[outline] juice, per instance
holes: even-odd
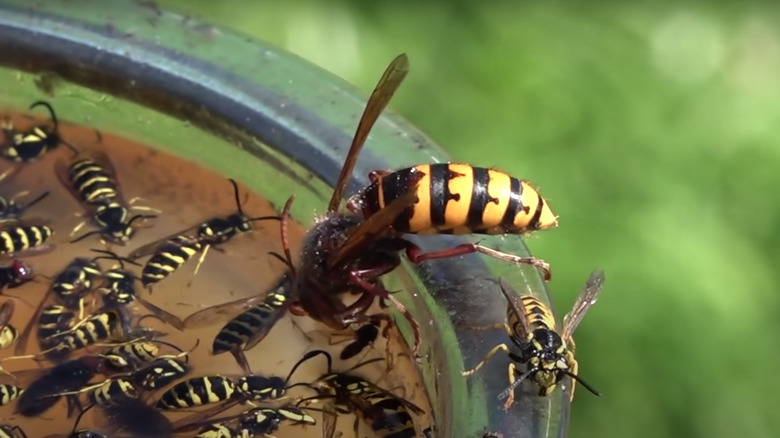
[[[59,182],[54,171],[55,161],[72,162],[72,152],[62,145],[25,167],[10,180],[0,183],[0,195],[11,197],[23,190],[31,191],[21,204],[47,190],[51,195],[25,212],[24,218],[42,218],[56,231],[50,242],[57,247],[47,254],[20,257],[36,270],[38,280],[4,292],[5,296],[20,296],[10,323],[20,331],[30,322],[34,309],[46,295],[51,279],[75,257],[95,257],[88,249],[109,249],[122,256],[143,245],[192,227],[210,218],[232,214],[237,209],[232,186],[226,178],[187,161],[103,132],[99,140],[92,128],[60,122],[60,135],[85,155],[94,150],[105,152],[112,161],[125,199],[141,197],[140,204],[163,211],[141,228],[126,246],[105,245],[96,234],[71,245],[71,230],[82,220],[83,208]],[[255,221],[255,231],[235,238],[221,247],[222,251],[210,251],[197,276],[192,278],[198,254],[164,280],[154,285],[151,294],[136,284],[141,297],[183,319],[194,312],[229,301],[265,294],[285,270],[283,263],[268,255],[270,251],[281,252],[279,221]],[[385,341],[381,336],[374,345],[347,363],[339,361],[338,354],[346,344],[332,345],[329,329],[305,317],[293,317],[288,314],[281,319],[262,342],[245,353],[253,372],[258,374],[286,376],[292,366],[309,350],[328,349],[334,357],[334,371],[346,370],[361,361],[376,357],[385,357]],[[187,351],[197,344],[188,361],[193,368],[188,377],[217,374],[239,378],[243,373],[230,353],[214,356],[210,352],[215,335],[231,317],[217,315],[211,325],[180,331],[151,318],[145,318],[142,325],[166,332],[160,339]],[[355,370],[360,376],[420,406],[428,414],[431,410],[417,370],[398,334],[390,337],[393,366],[387,376],[385,360]],[[66,419],[65,401],[61,400],[56,406],[39,417],[26,418],[14,413],[15,401],[0,408],[4,423],[19,425],[30,437],[49,435],[55,432],[67,437],[73,427],[75,416]],[[244,212],[251,217],[275,215],[279,212],[263,198],[247,190],[239,181],[240,197]],[[309,410],[319,425],[306,427],[284,423],[274,435],[279,437],[322,436],[320,411]],[[4,368],[21,376],[36,374],[25,370],[50,368],[52,362],[21,359],[3,362]],[[78,428],[90,428],[103,433],[112,432],[111,426],[98,407],[85,413]],[[306,363],[290,382],[310,381],[326,373],[325,359],[319,358]],[[295,260],[306,228],[294,222],[289,227],[289,238]],[[49,121],[9,114],[18,129],[25,130],[33,123],[46,125]],[[339,414],[338,430],[352,437],[353,414]],[[187,411],[163,411],[171,421],[181,420],[204,408]],[[302,386],[290,391],[290,396],[309,397],[316,393]],[[156,402],[162,391],[142,393],[141,397],[148,405]],[[415,417],[418,436],[431,419]],[[137,317],[151,313],[135,302],[131,308]],[[39,352],[36,339],[29,339],[27,354]],[[249,406],[238,405],[218,416],[249,410]],[[74,237],[98,229],[89,221]],[[372,436],[371,428],[360,422],[359,436]],[[110,260],[100,260],[100,265],[105,271],[117,264]],[[13,347],[0,351],[0,358],[14,355]],[[2,380],[25,388],[30,380],[26,381]],[[140,277],[141,267],[126,265],[130,270]],[[0,171],[10,168],[11,163],[1,162]],[[82,350],[70,355],[71,360],[86,353]],[[91,382],[101,382],[105,377],[98,375]],[[324,399],[312,406],[319,407],[328,400]],[[193,436],[194,431],[175,436]],[[146,256],[137,261],[142,264],[148,261]]]

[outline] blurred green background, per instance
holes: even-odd
[[[496,2],[327,1],[248,1],[200,2],[165,0],[160,5],[264,39],[331,71],[369,92],[393,55],[407,52],[412,72],[390,105],[439,142],[458,160],[498,168],[534,182],[560,216],[560,228],[527,239],[533,253],[551,262],[556,275],[550,286],[558,310],[567,311],[592,268],[602,267],[608,276],[605,291],[576,334],[582,376],[604,393],[600,399],[580,391],[573,407],[571,437],[780,437],[777,365],[780,361],[779,248],[780,178],[780,7],[768,3],[708,3],[645,2],[632,5],[615,2]]]

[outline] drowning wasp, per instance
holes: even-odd
[[[379,278],[395,269],[401,263],[400,252],[404,252],[412,263],[478,252],[507,261],[534,265],[544,270],[549,278],[549,267],[545,262],[529,257],[518,257],[474,244],[467,244],[439,251],[425,253],[402,235],[411,232],[498,232],[498,226],[511,230],[506,224],[526,223],[526,228],[535,220],[527,218],[526,208],[518,190],[510,191],[520,182],[500,173],[486,170],[487,176],[469,186],[465,180],[456,180],[454,174],[441,172],[441,166],[421,166],[413,172],[404,173],[403,185],[377,180],[349,204],[353,210],[364,207],[362,214],[357,211],[339,211],[343,193],[350,178],[359,153],[374,123],[408,72],[408,62],[405,55],[399,55],[388,67],[369,99],[337,181],[325,216],[316,221],[305,237],[300,264],[292,265],[286,234],[290,198],[282,214],[282,242],[287,262],[293,275],[293,290],[302,309],[290,308],[294,313],[305,314],[337,330],[370,324],[389,319],[385,314],[365,315],[375,298],[389,299],[410,323],[414,334],[414,354],[418,351],[420,340],[419,327],[414,319],[401,303],[381,286]],[[537,206],[540,218],[534,226],[539,228],[542,220],[555,222],[553,215],[541,200]],[[346,292],[361,295],[352,303],[346,306],[339,298]],[[468,166],[457,170],[471,175],[482,171]],[[482,191],[472,202],[470,188],[474,191]],[[384,201],[384,193],[391,190],[395,192]],[[494,223],[500,209],[503,214],[498,223]],[[413,219],[414,227],[402,226]],[[488,200],[483,203],[478,202],[479,196]],[[450,187],[449,180],[458,181]]]
[[[288,405],[274,408],[268,407],[261,407],[229,416],[193,422],[176,428],[176,432],[199,429],[194,438],[244,438],[256,436],[270,437],[272,433],[276,432],[283,421],[288,421],[293,424],[308,425],[315,425],[317,421],[300,408]],[[232,422],[237,422],[237,426],[232,426]]]
[[[320,395],[307,399],[301,400],[298,405],[308,401],[326,398],[331,398],[337,409],[341,407],[343,412],[356,412],[373,431],[377,436],[399,438],[414,438],[418,436],[410,412],[421,415],[425,412],[413,403],[398,397],[366,380],[349,373],[357,368],[382,359],[378,358],[360,363],[343,372],[332,372],[332,359],[329,353],[323,350],[314,350],[304,355],[294,367],[291,372],[295,371],[300,365],[316,356],[321,355],[325,356],[327,361],[327,373],[309,385],[317,391]],[[336,413],[332,407],[325,407],[323,411],[323,438],[332,438],[335,432],[336,418]],[[357,425],[356,421],[355,426],[355,435],[358,436]]]
[[[507,322],[494,327],[504,329],[517,349],[513,352],[507,344],[500,344],[491,349],[475,367],[461,373],[464,377],[473,374],[498,352],[503,350],[513,361],[508,368],[510,386],[499,395],[499,399],[508,398],[503,408],[507,409],[514,403],[514,389],[527,379],[531,379],[539,388],[538,395],[545,396],[550,395],[559,382],[568,375],[572,380],[570,397],[573,398],[575,382],[579,382],[592,393],[598,396],[598,392],[578,376],[578,363],[574,356],[575,345],[572,336],[588,309],[595,303],[602,288],[604,280],[603,271],[597,270],[592,273],[575,302],[572,310],[564,317],[562,330],[558,332],[553,314],[545,304],[533,296],[527,295],[519,297],[506,281],[500,279],[500,287],[508,302]],[[524,374],[518,370],[517,363],[528,365]]]
[[[135,259],[152,254],[143,269],[141,279],[143,286],[148,287],[166,278],[197,253],[202,252],[193,274],[193,278],[197,274],[210,248],[219,249],[218,245],[224,244],[238,235],[254,231],[254,222],[274,219],[279,220],[277,216],[250,217],[244,213],[239,196],[239,189],[235,180],[228,179],[233,186],[237,212],[225,217],[216,217],[205,221],[197,225],[170,236],[155,241],[136,249],[130,253],[129,258]]]
[[[98,151],[92,151],[89,157],[76,160],[67,166],[63,161],[58,161],[55,165],[55,171],[61,183],[90,215],[92,220],[100,229],[86,233],[70,242],[73,243],[95,234],[100,234],[103,239],[116,244],[123,245],[129,241],[135,233],[134,223],[140,220],[153,219],[157,215],[149,214],[140,214],[130,217],[130,210],[156,211],[150,207],[138,206],[132,206],[139,198],[132,199],[128,202],[124,198],[117,177],[117,173],[110,159],[105,153]],[[84,225],[87,221],[83,221],[72,230],[71,236],[75,235]]]
[[[0,438],[27,438],[27,435],[19,425],[13,425],[4,424],[0,426]]]
[[[40,254],[51,251],[53,246],[46,243],[54,234],[54,230],[47,225],[32,223],[37,221],[31,221],[9,226],[0,229],[0,255],[6,255],[6,256],[23,254],[30,255],[35,253]]]
[[[3,148],[0,153],[5,159],[15,162],[31,162],[36,160],[42,156],[47,152],[62,144],[71,149],[74,157],[79,153],[74,147],[63,140],[59,134],[58,129],[58,120],[52,107],[48,102],[42,101],[36,101],[30,105],[29,110],[39,106],[43,106],[49,111],[53,127],[49,130],[44,127],[38,126],[33,127],[29,132],[21,133],[15,131],[10,123],[4,122],[2,128],[9,144]]]

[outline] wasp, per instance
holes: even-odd
[[[9,347],[18,337],[18,331],[10,324],[10,320],[13,315],[15,306],[13,301],[7,300],[0,307],[0,350]]]
[[[538,396],[550,395],[559,382],[567,376],[573,380],[570,398],[574,396],[574,382],[578,382],[596,396],[600,393],[578,376],[578,364],[574,356],[575,345],[572,336],[588,309],[595,303],[602,288],[604,280],[604,271],[598,270],[592,273],[575,302],[572,311],[564,316],[562,331],[558,331],[552,311],[541,301],[531,295],[519,296],[504,279],[500,279],[500,287],[508,302],[507,322],[495,327],[504,329],[517,349],[513,351],[507,344],[500,344],[491,349],[475,367],[461,373],[464,377],[475,373],[492,357],[501,350],[514,361],[508,366],[509,386],[499,395],[499,399],[507,399],[503,408],[507,409],[514,403],[514,389],[528,378],[538,386]],[[528,369],[523,373],[519,371],[517,364],[526,364]]]
[[[52,107],[48,102],[42,101],[37,101],[32,103],[29,109],[31,110],[39,106],[46,108],[50,114],[52,125],[51,130],[41,126],[34,126],[31,131],[23,133],[16,132],[9,122],[4,122],[2,128],[8,142],[7,146],[0,150],[0,154],[7,160],[18,163],[22,162],[27,163],[32,162],[43,156],[47,152],[55,148],[60,144],[64,145],[72,151],[74,157],[79,154],[77,149],[63,140],[59,134],[58,127],[58,120]]]
[[[76,242],[98,233],[103,239],[116,244],[124,245],[132,238],[136,231],[133,225],[136,221],[157,218],[155,214],[144,214],[130,215],[130,210],[158,211],[148,207],[131,205],[140,198],[131,199],[128,203],[124,198],[119,185],[116,171],[110,159],[105,153],[98,151],[93,151],[90,157],[73,161],[69,166],[62,161],[58,161],[55,165],[55,171],[61,183],[91,216],[92,220],[99,230],[88,232],[70,242]],[[83,227],[86,222],[82,222],[71,231],[71,236],[75,235]]]
[[[64,356],[75,350],[81,349],[97,343],[124,338],[126,333],[131,333],[126,316],[117,308],[107,308],[101,311],[88,316],[70,328],[46,339],[42,347],[47,349],[41,353],[53,358]]]
[[[191,315],[182,321],[171,324],[181,330],[209,325],[217,320],[234,315],[220,330],[214,340],[211,354],[216,355],[229,352],[233,355],[245,374],[250,374],[251,370],[245,356],[244,351],[251,349],[264,339],[276,322],[283,317],[291,302],[291,284],[289,275],[283,275],[271,289],[265,294],[237,300],[204,309]]]
[[[26,434],[21,427],[17,425],[12,425],[4,424],[0,426],[0,438],[27,438]]]
[[[5,222],[15,222],[20,221],[22,214],[28,209],[44,199],[51,193],[46,191],[28,203],[24,205],[18,203],[17,199],[26,195],[30,192],[23,191],[10,198],[0,196],[0,223]]]
[[[238,392],[235,382],[231,379],[227,377],[219,375],[192,378],[178,383],[162,394],[156,405],[157,409],[167,410],[184,409],[208,404],[217,403],[231,399]]]
[[[129,258],[135,259],[152,254],[142,271],[142,282],[144,286],[148,287],[166,278],[196,254],[202,252],[192,277],[197,274],[210,248],[226,243],[238,235],[254,231],[254,222],[266,220],[279,220],[277,216],[250,217],[243,211],[239,196],[239,189],[235,180],[228,179],[233,186],[237,212],[225,217],[216,217],[203,222],[198,225],[140,247],[130,253]]]
[[[27,341],[37,320],[39,342],[43,345],[46,339],[70,328],[70,323],[74,317],[72,309],[79,308],[79,319],[83,318],[83,297],[93,289],[93,283],[103,274],[95,259],[76,258],[54,277],[48,294],[54,295],[62,304],[45,305],[47,299],[44,297],[20,337],[15,350],[15,354],[20,355],[26,350]]]
[[[23,416],[28,417],[38,416],[52,407],[62,396],[58,394],[76,391],[87,385],[92,378],[103,370],[103,361],[100,357],[93,355],[87,355],[59,364],[49,370],[39,378],[31,383],[18,399],[16,411]],[[78,405],[78,400],[68,395],[69,414],[73,407]]]
[[[0,290],[7,288],[15,288],[32,280],[34,276],[34,272],[31,266],[27,263],[20,260],[13,260],[10,265],[0,266]]]
[[[15,400],[22,394],[24,390],[17,386],[10,384],[0,384],[0,407],[8,404]]]
[[[168,357],[179,358],[177,357],[186,356],[190,353],[183,351],[173,344],[158,340],[152,340],[138,339],[111,347],[99,354],[106,360],[107,364],[116,369],[124,369],[135,370],[157,359]],[[160,348],[158,344],[166,345],[178,351],[180,354],[173,356],[159,356]]]
[[[361,363],[344,372],[332,372],[332,359],[330,354],[323,350],[315,350],[308,353],[293,367],[293,371],[303,363],[319,355],[325,356],[327,361],[327,373],[314,382],[310,386],[318,391],[319,395],[309,399],[303,399],[299,403],[322,398],[332,398],[336,406],[340,406],[350,411],[354,411],[370,426],[377,436],[399,438],[413,438],[417,437],[410,412],[420,415],[424,413],[422,409],[408,401],[400,398],[364,379],[349,373],[357,368],[377,360],[372,360]],[[335,432],[335,412],[328,408],[323,410],[323,437],[332,438]],[[355,432],[357,437],[357,423],[355,423]]]
[[[454,195],[440,185],[447,179],[433,180],[433,176],[420,171],[412,172],[405,181],[405,190],[369,215],[354,211],[339,211],[343,193],[350,178],[359,153],[373,125],[408,72],[408,61],[405,55],[400,55],[388,67],[369,99],[336,183],[325,216],[317,220],[306,235],[299,265],[293,266],[286,235],[290,199],[283,210],[281,222],[282,243],[286,259],[294,278],[293,293],[298,297],[298,304],[290,308],[295,314],[308,316],[337,330],[383,321],[393,324],[385,314],[365,315],[375,298],[389,300],[411,325],[414,336],[413,353],[418,353],[420,336],[418,324],[402,304],[382,287],[379,278],[400,266],[402,250],[412,263],[478,252],[510,262],[530,264],[541,267],[549,278],[548,264],[534,258],[514,256],[476,244],[466,244],[443,250],[426,253],[403,236],[406,229],[393,227],[411,219],[406,216],[418,206],[446,204]],[[340,299],[344,293],[359,294],[358,299],[346,306]],[[362,197],[353,198],[353,210],[364,197],[368,204],[369,196],[367,191]],[[503,205],[507,205],[511,196],[491,193],[492,198],[504,196]],[[451,212],[466,214],[460,206],[450,208]],[[473,230],[485,228],[474,222]],[[424,229],[409,229],[420,232]],[[390,187],[389,181],[383,186]],[[446,205],[439,208],[441,213]]]
[[[41,224],[25,224],[23,225],[13,225],[0,229],[0,255],[5,255],[41,253],[49,251],[54,248],[52,246],[45,243],[54,235],[54,231],[51,227]]]
[[[148,363],[133,373],[133,381],[142,388],[148,390],[155,390],[161,388],[178,379],[186,375],[190,370],[189,364],[175,357],[168,357],[160,357]]]
[[[178,432],[202,427],[194,438],[243,438],[255,436],[268,436],[277,431],[283,421],[288,421],[294,424],[309,425],[315,425],[317,421],[300,408],[293,406],[284,406],[276,408],[262,407],[218,419],[210,419],[205,422],[196,422],[177,428]],[[237,420],[237,425],[232,428],[230,424]]]

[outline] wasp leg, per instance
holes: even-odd
[[[77,234],[80,230],[87,222],[87,220],[85,220],[81,222],[74,227],[70,234],[70,237],[72,237]]]
[[[515,362],[511,362],[507,367],[509,386],[512,387],[515,383],[516,379],[517,369]],[[506,412],[514,402],[515,395],[514,388],[508,395],[507,399],[503,407]]]
[[[505,344],[499,344],[490,350],[478,364],[474,367],[472,369],[461,372],[461,376],[469,376],[477,371],[489,360],[497,353],[502,350],[506,354],[510,353],[509,347]]]
[[[363,277],[366,276],[370,278],[379,276],[390,271],[395,268],[389,269],[391,265],[386,265],[378,267],[364,270],[350,271],[349,276],[350,280],[364,289],[369,293],[374,294],[384,299],[389,299],[399,312],[405,317],[413,331],[414,339],[414,344],[412,350],[415,358],[418,357],[419,348],[421,343],[421,338],[419,325],[412,315],[406,308],[395,296],[390,294],[380,285],[373,284],[365,280]],[[382,293],[376,293],[377,289],[381,289]]]
[[[189,288],[197,275],[203,262],[204,262],[205,258],[209,251],[213,246],[208,244],[203,247],[201,252],[201,256],[199,258],[194,271],[191,278],[187,284]],[[216,249],[218,248],[213,248]]]
[[[418,247],[410,243],[406,249],[407,256],[411,262],[416,264],[424,261],[436,259],[454,257],[478,252],[501,260],[516,264],[527,264],[538,268],[543,271],[545,280],[549,281],[551,278],[551,271],[548,263],[533,257],[523,257],[510,254],[479,245],[470,243],[460,245],[447,249],[425,253]]]
[[[146,201],[146,199],[139,197],[134,197],[128,201],[131,210],[154,212],[152,213],[162,214],[163,212],[162,210],[147,206],[140,206],[132,205],[139,201]]]

